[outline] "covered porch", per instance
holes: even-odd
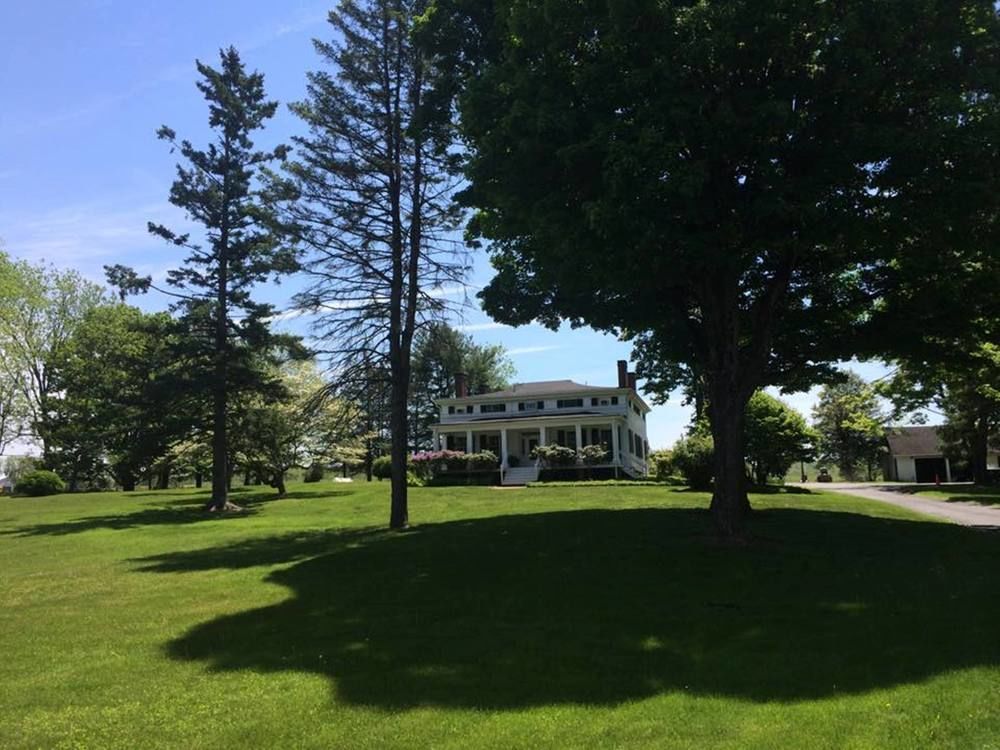
[[[550,421],[532,420],[495,420],[454,424],[440,424],[433,427],[435,447],[440,450],[452,450],[473,453],[488,451],[495,453],[499,458],[502,472],[513,467],[535,466],[538,462],[530,456],[537,446],[556,445],[576,449],[588,445],[604,445],[608,451],[608,460],[600,466],[623,468],[631,473],[645,473],[636,460],[622,451],[624,420],[605,416],[594,416],[574,419],[554,418]]]

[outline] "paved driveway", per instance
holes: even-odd
[[[912,485],[899,484],[817,483],[808,483],[801,486],[820,491],[829,491],[861,497],[887,503],[968,526],[991,528],[1000,530],[1000,508],[984,506],[973,502],[955,502],[926,499],[906,492]]]

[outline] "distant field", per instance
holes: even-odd
[[[411,495],[412,532],[387,533],[388,484],[290,486],[290,498],[278,501],[258,489],[236,493],[247,514],[213,519],[198,511],[205,494],[186,490],[0,500],[0,748],[996,748],[1000,734],[1000,560],[997,536],[927,519],[887,505],[827,494],[780,492],[754,497],[754,541],[743,547],[720,546],[711,532],[704,494],[660,486],[550,487],[508,491],[479,488],[415,489]]]

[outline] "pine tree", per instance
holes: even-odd
[[[228,401],[238,392],[259,387],[262,369],[256,365],[261,354],[293,342],[270,333],[267,320],[273,313],[272,306],[255,301],[251,296],[254,285],[297,269],[295,251],[284,245],[274,209],[274,181],[262,180],[269,164],[286,159],[287,146],[257,151],[252,137],[275,113],[278,103],[266,99],[262,73],[248,73],[235,48],[220,51],[221,64],[218,70],[198,61],[197,69],[203,79],[196,84],[208,103],[213,142],[200,149],[164,125],[157,136],[171,144],[183,157],[170,193],[170,202],[183,209],[205,230],[201,243],[160,225],[149,223],[150,232],[189,252],[182,267],[168,273],[168,282],[190,332],[191,356],[205,363],[200,383],[210,391],[213,470],[212,497],[206,509],[219,511],[230,507],[227,488],[229,445],[226,430]],[[140,280],[119,266],[105,269],[129,292],[149,286],[149,279]]]
[[[456,259],[454,241],[448,239],[458,220],[451,198],[457,164],[446,126],[429,116],[427,97],[432,87],[426,60],[411,39],[415,19],[426,10],[426,0],[346,0],[328,17],[335,33],[334,42],[314,42],[322,61],[332,69],[312,72],[308,77],[308,98],[292,107],[309,128],[309,135],[295,139],[297,159],[288,169],[301,195],[290,218],[310,256],[306,267],[314,282],[298,299],[303,308],[320,314],[314,330],[336,373],[331,389],[353,395],[367,386],[374,371],[388,373],[392,470],[391,528],[408,526],[406,459],[408,443],[407,399],[411,381],[411,350],[419,327],[441,316],[445,308],[442,292],[448,284],[460,283],[468,269]]]

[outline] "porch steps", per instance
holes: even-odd
[[[503,477],[502,484],[506,486],[517,485],[524,485],[538,480],[539,471],[537,466],[508,468]]]

